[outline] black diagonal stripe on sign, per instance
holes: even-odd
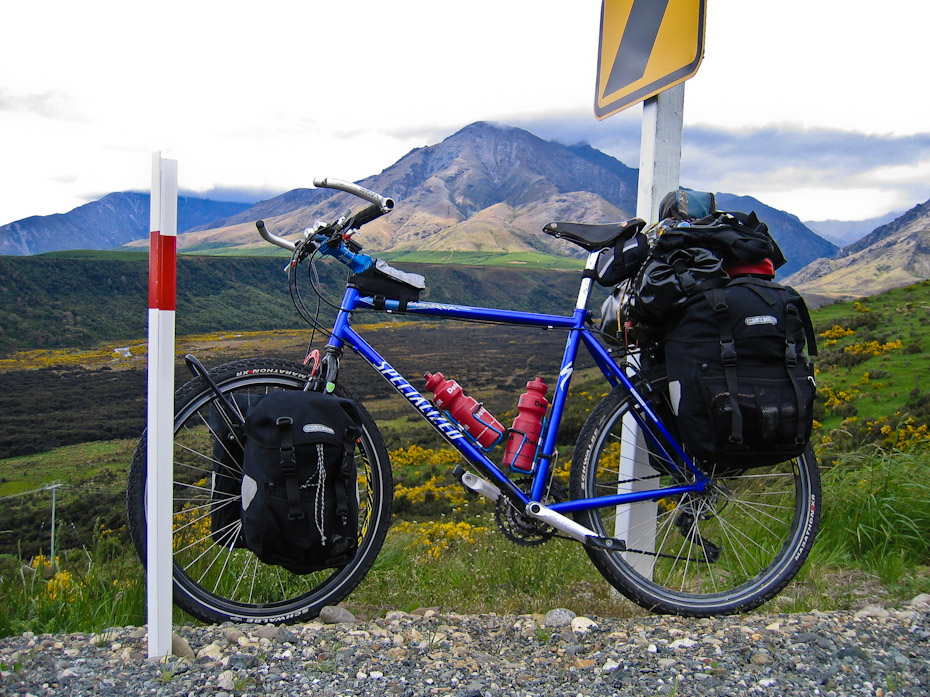
[[[669,0],[634,0],[602,98],[619,90],[643,77],[665,13]]]

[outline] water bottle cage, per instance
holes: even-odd
[[[517,461],[520,456],[524,455],[523,450],[529,439],[526,433],[518,429],[508,428],[508,434],[519,434],[522,438],[520,443],[515,452],[515,454],[510,466],[511,471],[527,474],[527,471],[515,467],[513,463]],[[530,459],[533,465],[529,473],[535,471],[543,441],[542,435],[545,431],[547,421],[547,417],[543,417],[541,421],[541,430],[539,440]]]
[[[455,418],[448,410],[442,409],[443,415],[451,422],[455,424],[466,439],[483,452],[490,452],[500,443],[506,433],[497,428],[492,424],[484,421],[477,416],[478,412],[483,408],[483,403],[478,403],[472,413],[472,417],[479,423],[486,427],[491,431],[498,434],[493,443],[486,447],[480,444],[475,437],[470,434]]]

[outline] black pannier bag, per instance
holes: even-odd
[[[208,420],[209,430],[213,436],[213,471],[211,475],[211,536],[217,545],[229,548],[245,548],[246,544],[241,531],[241,506],[240,501],[242,477],[242,462],[243,458],[242,433],[235,437],[230,421],[221,409],[214,406],[211,410]],[[256,404],[264,395],[254,395],[238,394],[231,396],[240,414],[245,414],[250,406]]]
[[[356,482],[355,444],[360,431],[359,410],[352,400],[317,392],[282,390],[268,395],[246,415],[242,489],[242,521],[245,544],[265,563],[281,566],[297,574],[342,566],[353,558],[357,549],[359,503]]]
[[[725,286],[706,290],[690,298],[667,327],[664,348],[671,404],[683,443],[693,455],[729,469],[773,464],[801,455],[811,438],[815,390],[814,371],[807,354],[816,355],[815,339],[805,302],[795,291],[772,281],[747,276],[730,280]]]

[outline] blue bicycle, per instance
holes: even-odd
[[[654,612],[693,616],[736,613],[752,609],[776,596],[797,574],[810,551],[818,527],[821,495],[818,465],[812,452],[773,466],[720,467],[692,457],[677,440],[664,370],[635,346],[606,348],[598,331],[590,327],[588,305],[597,254],[623,234],[627,222],[598,225],[551,223],[543,231],[582,247],[589,255],[572,315],[564,316],[419,301],[422,277],[401,272],[367,256],[348,233],[392,210],[394,201],[346,181],[316,180],[314,185],[349,192],[370,204],[354,215],[312,228],[296,243],[270,233],[261,221],[257,224],[264,239],[293,252],[291,267],[329,255],[352,270],[324,351],[309,365],[278,359],[242,359],[206,371],[192,356],[188,361],[195,376],[176,392],[173,543],[175,603],[203,620],[266,623],[306,620],[345,598],[361,581],[378,556],[390,523],[394,483],[389,458],[375,421],[361,405],[362,429],[356,443],[359,534],[357,555],[343,567],[301,575],[262,562],[240,542],[238,520],[218,514],[241,507],[234,443],[217,453],[223,427],[216,417],[220,402],[244,413],[252,399],[275,390],[321,390],[352,397],[339,381],[340,359],[347,348],[369,363],[464,459],[454,472],[465,488],[494,502],[501,530],[515,542],[534,546],[559,535],[580,542],[603,578],[632,601]],[[438,409],[352,327],[353,314],[363,310],[445,320],[464,320],[563,330],[568,338],[528,481],[493,461],[498,456],[471,437],[448,413]],[[552,486],[557,438],[579,349],[584,346],[613,389],[590,414],[574,447],[568,489]],[[132,461],[127,493],[130,530],[140,556],[145,561],[145,436]]]

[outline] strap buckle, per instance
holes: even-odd
[[[721,348],[721,356],[724,367],[734,367],[737,363],[737,354],[734,340],[730,339],[728,340],[721,340],[720,344]]]

